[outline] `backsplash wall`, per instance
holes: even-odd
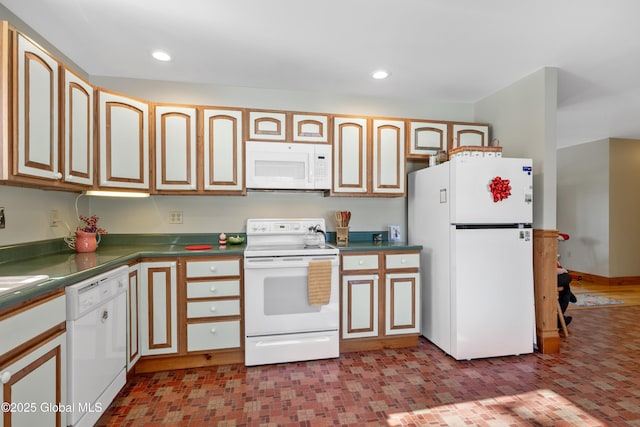
[[[389,224],[399,224],[406,239],[406,198],[326,197],[319,193],[287,192],[249,192],[247,196],[152,196],[145,199],[106,198],[79,196],[75,193],[48,191],[27,188],[0,186],[0,207],[5,207],[6,229],[0,229],[0,246],[44,240],[62,238],[68,234],[67,224],[72,231],[77,226],[75,204],[77,197],[79,214],[100,216],[99,225],[111,233],[125,234],[245,232],[247,218],[272,217],[324,217],[329,231],[335,231],[334,211],[347,210],[352,211],[351,230],[356,231],[386,230]],[[171,211],[182,211],[183,224],[168,224]],[[57,227],[49,227],[50,210],[57,210],[61,221]]]

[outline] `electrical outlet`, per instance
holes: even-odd
[[[50,211],[49,223],[50,227],[57,227],[59,222],[60,222],[59,218],[59,214],[58,210],[54,209]]]
[[[182,224],[183,222],[183,212],[181,211],[170,211],[169,214],[169,224]]]
[[[0,207],[0,229],[4,229],[6,224],[5,212],[5,208],[4,207]]]

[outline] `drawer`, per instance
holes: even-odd
[[[217,322],[190,324],[187,325],[187,351],[193,351],[210,350],[228,348],[236,348],[240,347],[240,321],[230,321],[228,322]]]
[[[224,300],[222,301],[214,301],[192,302],[187,302],[187,317],[190,318],[213,317],[224,316],[236,316],[240,314],[240,300]]]
[[[343,270],[353,270],[374,269],[378,269],[378,260],[379,258],[377,254],[372,254],[370,255],[346,255],[342,257],[343,265]]]
[[[200,298],[220,297],[235,296],[240,296],[240,280],[230,280],[228,281],[218,281],[196,282],[187,282],[187,299]]]
[[[16,310],[16,314],[10,315],[0,322],[0,356],[53,327],[66,322],[66,297],[64,294],[55,298],[42,303],[36,303],[24,310]]]
[[[189,261],[186,268],[187,274],[187,278],[210,277],[231,276],[240,276],[240,259],[234,259],[232,260],[219,260],[197,261]]]
[[[385,269],[413,268],[419,268],[420,264],[420,253],[405,253],[403,254],[391,254],[385,255]]]

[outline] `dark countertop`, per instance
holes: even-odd
[[[389,251],[396,250],[400,251],[413,250],[422,250],[422,245],[409,245],[405,242],[395,242],[383,241],[379,243],[367,242],[351,242],[346,246],[337,246],[341,252],[375,251]]]
[[[111,243],[102,245],[93,253],[78,253],[65,247],[58,246],[48,253],[46,248],[41,250],[46,253],[38,254],[38,245],[18,245],[17,249],[8,247],[0,248],[0,255],[9,261],[0,263],[0,276],[14,276],[47,275],[50,279],[46,282],[10,293],[0,295],[0,310],[6,309],[69,285],[79,282],[122,265],[128,264],[142,258],[185,257],[233,255],[243,255],[245,244],[222,247],[215,246],[211,249],[194,251],[185,249],[185,246],[203,241],[210,242],[218,240],[208,236],[207,240],[195,238],[188,239],[178,238],[167,239],[167,243],[161,242],[157,239],[129,238],[125,240],[114,237]],[[371,240],[367,242],[352,242],[347,246],[339,247],[341,252],[399,250],[421,250],[420,246],[385,241],[374,244]]]

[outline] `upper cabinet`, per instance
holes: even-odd
[[[286,141],[287,119],[285,112],[253,110],[248,112],[248,126],[247,139],[252,140],[281,141]]]
[[[203,159],[204,191],[219,191],[228,194],[242,194],[244,187],[244,164],[242,132],[243,128],[243,111],[230,109],[206,109],[202,110],[203,138]]]
[[[332,193],[366,196],[401,196],[405,194],[405,122],[401,120],[374,119],[347,117],[334,117],[333,126],[334,177]]]
[[[405,122],[401,120],[387,120],[373,119],[372,146],[372,192],[378,194],[404,195],[405,191]]]
[[[196,161],[197,135],[196,131],[197,115],[195,107],[185,107],[156,105],[154,109],[155,134],[155,189],[160,192],[167,191],[197,190],[197,168]]]
[[[485,147],[489,146],[489,124],[465,123],[454,123],[452,126],[452,143],[450,148],[454,149],[461,147]]]
[[[62,126],[63,153],[62,168],[65,182],[89,186],[94,184],[93,162],[94,156],[94,130],[93,126],[94,120],[94,88],[84,80],[69,70],[65,68],[64,72],[63,89],[60,95],[63,101]]]
[[[15,78],[14,84],[13,123],[13,138],[14,142],[13,167],[14,175],[41,178],[49,180],[60,180],[62,175],[59,169],[59,134],[58,130],[59,98],[59,63],[38,46],[19,33],[15,33],[13,71]]]
[[[422,120],[410,120],[408,127],[409,134],[407,137],[407,146],[406,151],[408,159],[427,160],[432,155],[436,155],[438,151],[442,150],[447,151],[448,149],[449,131],[448,133],[449,124],[445,122],[438,122]]]
[[[293,113],[291,121],[292,125],[292,138],[294,142],[302,142],[325,143],[329,143],[329,119],[328,115],[310,114],[303,114]]]
[[[368,167],[367,162],[368,152],[367,126],[369,121],[365,118],[345,117],[334,117],[333,147],[334,165],[334,173],[332,194],[357,194],[364,195],[368,192],[367,177]]]
[[[99,186],[103,188],[114,188],[144,190],[149,190],[149,108],[148,103],[121,95],[100,90],[98,94],[99,130]]]
[[[46,189],[84,190],[88,188],[148,191],[158,194],[246,194],[244,141],[331,144],[333,152],[331,196],[402,197],[406,194],[406,160],[426,160],[441,150],[498,151],[501,147],[489,147],[489,124],[413,119],[368,117],[307,112],[223,107],[156,104],[95,87],[5,21],[0,21],[0,181]]]

